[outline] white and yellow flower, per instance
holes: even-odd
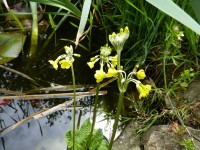
[[[58,57],[55,61],[51,60],[49,60],[49,62],[53,67],[54,68],[57,70],[58,68],[58,63],[59,63],[62,69],[69,69],[72,65],[74,61],[74,60],[73,56],[80,57],[80,54],[73,54],[73,48],[70,44],[70,46],[66,46],[64,47],[66,54],[63,54]]]
[[[123,29],[121,28],[119,33],[116,34],[114,31],[110,36],[109,34],[109,40],[116,50],[122,50],[125,42],[128,38],[130,33],[129,29],[130,28],[126,27]]]

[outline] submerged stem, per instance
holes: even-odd
[[[75,150],[75,132],[76,126],[75,122],[76,118],[76,89],[75,78],[73,64],[71,66],[72,79],[73,81],[74,95],[73,110],[74,111],[73,114],[73,150]]]
[[[124,96],[124,92],[120,92],[118,104],[117,111],[114,124],[113,126],[113,130],[109,146],[108,150],[111,150],[112,149],[112,145],[113,145],[116,132],[116,131],[118,127],[119,118],[120,116],[123,104]]]

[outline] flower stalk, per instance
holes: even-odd
[[[73,150],[75,150],[75,143],[76,139],[75,139],[76,123],[76,88],[75,79],[74,70],[73,66],[74,58],[73,56],[80,57],[80,55],[78,54],[73,53],[73,48],[70,44],[70,46],[66,46],[64,47],[65,51],[66,54],[61,54],[63,55],[58,56],[56,60],[49,60],[49,62],[53,67],[56,70],[58,70],[59,64],[62,69],[67,69],[71,68],[72,78],[74,94],[73,109],[74,113],[73,111],[73,136],[72,134],[73,140]]]
[[[100,48],[100,55],[95,56],[90,59],[90,62],[87,63],[90,68],[93,68],[95,63],[99,61],[100,61],[100,69],[96,71],[95,75],[94,76],[96,80],[97,84],[97,88],[95,100],[94,110],[93,121],[93,125],[90,136],[93,134],[93,131],[96,119],[96,113],[98,98],[99,87],[99,83],[103,81],[106,78],[114,77],[118,77],[118,81],[117,81],[119,92],[119,96],[116,114],[115,119],[113,126],[113,131],[112,133],[108,150],[111,150],[113,145],[116,133],[121,112],[123,107],[124,99],[124,93],[126,92],[128,85],[130,82],[134,82],[139,93],[139,99],[147,97],[151,89],[151,86],[147,84],[148,85],[144,85],[138,80],[144,79],[146,76],[145,71],[142,69],[138,70],[139,66],[140,65],[135,66],[132,72],[127,75],[125,71],[122,70],[123,68],[120,63],[121,61],[121,52],[123,49],[125,43],[129,36],[129,29],[130,28],[126,27],[124,29],[120,29],[120,32],[116,34],[114,31],[110,36],[109,34],[109,40],[117,54],[118,55],[112,56],[110,56],[112,50],[107,44],[104,46]],[[138,78],[134,80],[134,76]],[[114,68],[116,67],[117,69]]]
[[[97,83],[96,90],[95,100],[94,107],[93,111],[94,109],[93,114],[92,125],[90,135],[89,143],[91,143],[93,133],[95,124],[96,122],[96,117],[97,111],[98,99],[99,95],[100,83]]]
[[[111,150],[112,149],[112,145],[113,145],[116,133],[118,126],[119,119],[121,112],[124,101],[124,92],[120,92],[118,102],[117,111],[114,124],[113,126],[113,130],[112,135],[110,140],[110,144],[109,145],[108,150]]]
[[[75,78],[73,64],[71,66],[72,79],[74,92],[74,96],[73,107],[73,112],[74,110],[73,115],[73,150],[75,150],[75,141],[76,135],[75,137],[76,125],[76,89]]]

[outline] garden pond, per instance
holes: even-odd
[[[37,55],[33,58],[29,59],[28,49],[30,49],[30,35],[27,36],[22,52],[20,52],[18,57],[1,65],[0,70],[0,92],[1,96],[0,103],[0,133],[1,137],[0,144],[0,150],[45,150],[66,149],[67,146],[64,138],[67,131],[72,129],[73,120],[72,122],[73,114],[72,105],[60,108],[46,116],[38,118],[33,117],[49,108],[55,107],[72,99],[73,89],[71,71],[58,69],[57,71],[51,66],[48,60],[53,59],[64,52],[63,48],[66,44],[70,43],[60,39],[64,38],[63,31],[66,31],[66,35],[71,35],[74,30],[65,30],[65,27],[61,27],[59,31],[56,34],[56,41],[51,40],[45,48],[43,46],[46,40],[45,35],[41,35],[37,49]],[[74,65],[77,92],[82,96],[77,104],[76,121],[80,126],[87,118],[91,118],[95,93],[89,91],[95,88],[94,70],[92,70],[88,67],[86,62],[90,59],[91,55],[90,52],[79,47],[75,52],[81,54],[81,58],[76,58]],[[118,93],[115,82],[105,86],[100,93],[100,101],[96,127],[102,129],[104,136],[108,139],[110,138],[112,125],[114,121],[111,118],[117,99]],[[97,45],[104,41],[96,42],[98,43],[94,43],[93,48],[98,50]],[[34,97],[34,95],[39,95],[39,97]],[[55,94],[52,96],[48,96],[51,94]],[[71,96],[67,96],[67,94],[71,94]],[[106,83],[113,82],[113,80]]]

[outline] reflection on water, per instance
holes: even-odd
[[[0,150],[4,150],[4,145],[6,150],[62,150],[66,150],[66,144],[64,140],[64,136],[67,130],[72,130],[72,121],[73,111],[69,110],[62,111],[58,111],[54,113],[47,117],[37,120],[32,120],[27,123],[25,123],[13,130],[5,134],[0,142]],[[0,111],[0,130],[4,129],[4,128],[14,124],[19,121],[33,113],[38,110],[30,102],[26,101],[12,101],[12,103],[7,106],[1,106]],[[81,111],[83,112],[81,118],[81,123],[88,118],[90,114],[89,110],[91,109],[88,105]],[[40,107],[47,107],[48,104],[51,108],[52,106],[53,99],[48,101],[41,101]],[[89,97],[84,99],[81,103],[85,101],[89,102],[94,97]],[[76,114],[77,120],[81,110],[77,110],[77,116]]]
[[[65,134],[67,130],[71,130],[73,127],[73,120],[72,122],[73,110],[60,110],[46,117],[42,118],[38,120],[31,120],[23,124],[7,133],[3,135],[0,141],[0,150],[66,150],[67,146],[64,139]],[[4,129],[29,116],[35,112],[44,108],[52,107],[67,100],[68,99],[51,99],[45,100],[36,101],[37,106],[33,101],[23,100],[18,100],[13,101],[8,105],[0,106],[0,130]],[[110,138],[114,121],[114,120],[109,118],[110,114],[107,114],[102,111],[102,106],[104,102],[105,96],[100,96],[100,106],[97,113],[96,128],[101,128],[105,137],[108,139]],[[94,100],[93,96],[85,97],[76,105],[80,106],[84,106],[82,108],[78,107],[76,114],[76,124],[80,119],[80,126],[89,116],[92,120],[91,112],[93,108],[91,104]],[[119,130],[116,136],[121,132]]]

